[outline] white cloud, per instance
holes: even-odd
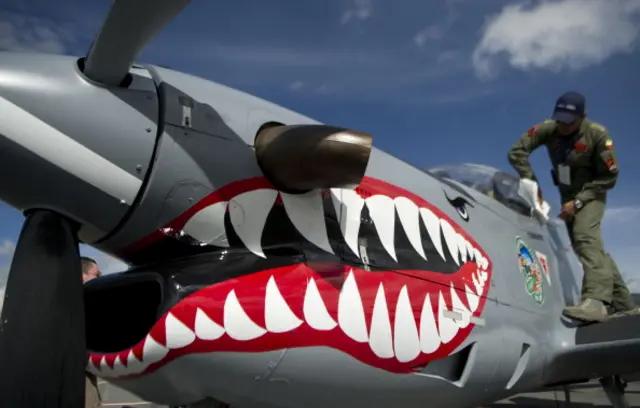
[[[446,32],[446,28],[440,24],[435,24],[426,27],[417,33],[414,37],[414,42],[418,47],[422,47],[430,41],[434,41],[442,39]]]
[[[626,223],[640,219],[640,207],[628,206],[626,207],[610,208],[605,211],[605,222],[622,223]]]
[[[497,75],[499,58],[504,55],[510,66],[519,70],[542,69],[557,71],[565,69],[576,70],[600,63],[615,54],[631,51],[640,33],[640,23],[638,19],[640,12],[640,0],[569,0],[551,1],[547,0],[530,7],[521,4],[505,6],[500,13],[490,18],[483,29],[482,37],[473,52],[472,59],[476,73],[479,77],[490,78]]]
[[[289,85],[289,89],[292,91],[299,91],[303,89],[305,85],[303,81],[298,80],[296,81],[295,81],[290,84]]]
[[[14,242],[8,239],[4,239],[0,241],[0,257],[8,257],[12,256],[15,249],[15,245]]]
[[[19,52],[33,52],[58,53],[64,53],[66,50],[64,39],[70,35],[68,31],[52,23],[51,21],[14,13],[0,13],[0,50]]]
[[[128,265],[120,260],[86,245],[81,245],[80,250],[81,254],[95,259],[103,273],[108,274],[108,273],[121,272],[127,269]]]
[[[345,24],[353,20],[366,20],[370,18],[373,10],[373,5],[371,0],[353,0],[351,7],[343,12],[341,16],[341,23]]]
[[[8,263],[0,265],[0,312],[2,309],[7,279],[9,273],[10,263]]]
[[[422,29],[414,36],[413,41],[415,45],[421,48],[428,44],[429,42],[433,42],[441,40],[446,36],[451,29],[458,16],[457,9],[458,3],[461,3],[465,0],[445,0],[445,5],[447,9],[447,13],[446,18],[441,21],[431,24]]]
[[[129,267],[127,264],[117,259],[105,254],[104,254],[96,261],[100,262],[101,269],[105,274],[118,272],[122,272],[128,269]]]
[[[640,274],[637,270],[638,245],[629,245],[627,246],[612,246],[609,250],[610,253],[617,265],[620,272],[628,286],[629,290],[634,293],[640,293]]]
[[[176,44],[164,51],[164,55],[173,57],[185,52],[189,52],[190,57],[202,62],[213,63],[229,63],[235,66],[240,65],[258,66],[260,70],[270,68],[279,70],[289,68],[300,70],[307,68],[336,69],[344,69],[355,66],[379,66],[388,67],[396,64],[388,59],[393,57],[387,49],[373,50],[340,50],[327,48],[299,46],[295,47],[285,46],[257,46],[247,45],[213,44],[204,41],[191,46],[187,45],[183,47]],[[203,47],[207,49],[206,53],[200,52]]]
[[[304,91],[308,94],[328,95],[336,93],[338,89],[336,86],[327,83],[323,83],[319,85],[311,85],[302,81],[293,81],[289,86],[289,90],[293,92],[300,92]]]
[[[640,293],[640,278],[631,278],[626,281],[626,283],[630,292],[635,294],[636,293]]]

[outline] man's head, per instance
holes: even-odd
[[[586,104],[585,98],[582,94],[575,92],[566,92],[557,99],[552,117],[557,123],[559,133],[563,135],[569,135],[574,133],[580,126],[586,114],[585,110]]]
[[[81,267],[82,271],[83,283],[88,281],[94,278],[101,276],[101,271],[97,263],[94,259],[87,257],[81,257]]]

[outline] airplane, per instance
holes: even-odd
[[[586,326],[562,318],[561,309],[579,299],[581,271],[561,222],[540,220],[520,193],[522,181],[510,174],[478,164],[451,165],[423,170],[374,147],[369,133],[326,124],[254,96],[187,73],[135,61],[143,47],[190,3],[186,0],[115,0],[87,55],[82,57],[4,52],[0,61],[0,199],[26,215],[10,269],[0,327],[0,393],[4,407],[83,407],[85,372],[90,372],[146,400],[176,407],[294,408],[299,407],[474,407],[523,392],[599,378],[614,407],[625,407],[623,376],[640,373],[639,317],[624,317]],[[81,283],[78,249],[80,241],[121,259],[132,268]]]

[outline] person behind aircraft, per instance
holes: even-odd
[[[99,408],[102,404],[101,397],[97,383],[97,377],[87,372],[85,382],[85,408]],[[83,283],[98,277],[101,276],[101,271],[98,264],[94,259],[84,256],[80,257]]]
[[[562,209],[559,217],[565,221],[573,247],[581,262],[584,270],[582,286],[581,301],[579,305],[566,307],[563,311],[564,316],[587,322],[600,322],[612,317],[640,314],[614,260],[604,249],[601,233],[601,222],[605,209],[607,192],[615,186],[619,171],[617,159],[610,133],[601,125],[586,118],[585,97],[578,92],[567,92],[557,99],[552,118],[530,128],[508,151],[508,160],[520,177],[538,182],[529,161],[530,154],[541,145],[546,146],[553,168],[552,173],[554,184],[558,187],[562,202]],[[608,307],[612,314],[608,315]]]

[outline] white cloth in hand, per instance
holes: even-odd
[[[519,186],[518,193],[530,206],[534,215],[538,216],[542,221],[547,222],[549,219],[550,205],[543,199],[541,204],[538,196],[539,188],[538,183],[532,180],[521,178]]]

